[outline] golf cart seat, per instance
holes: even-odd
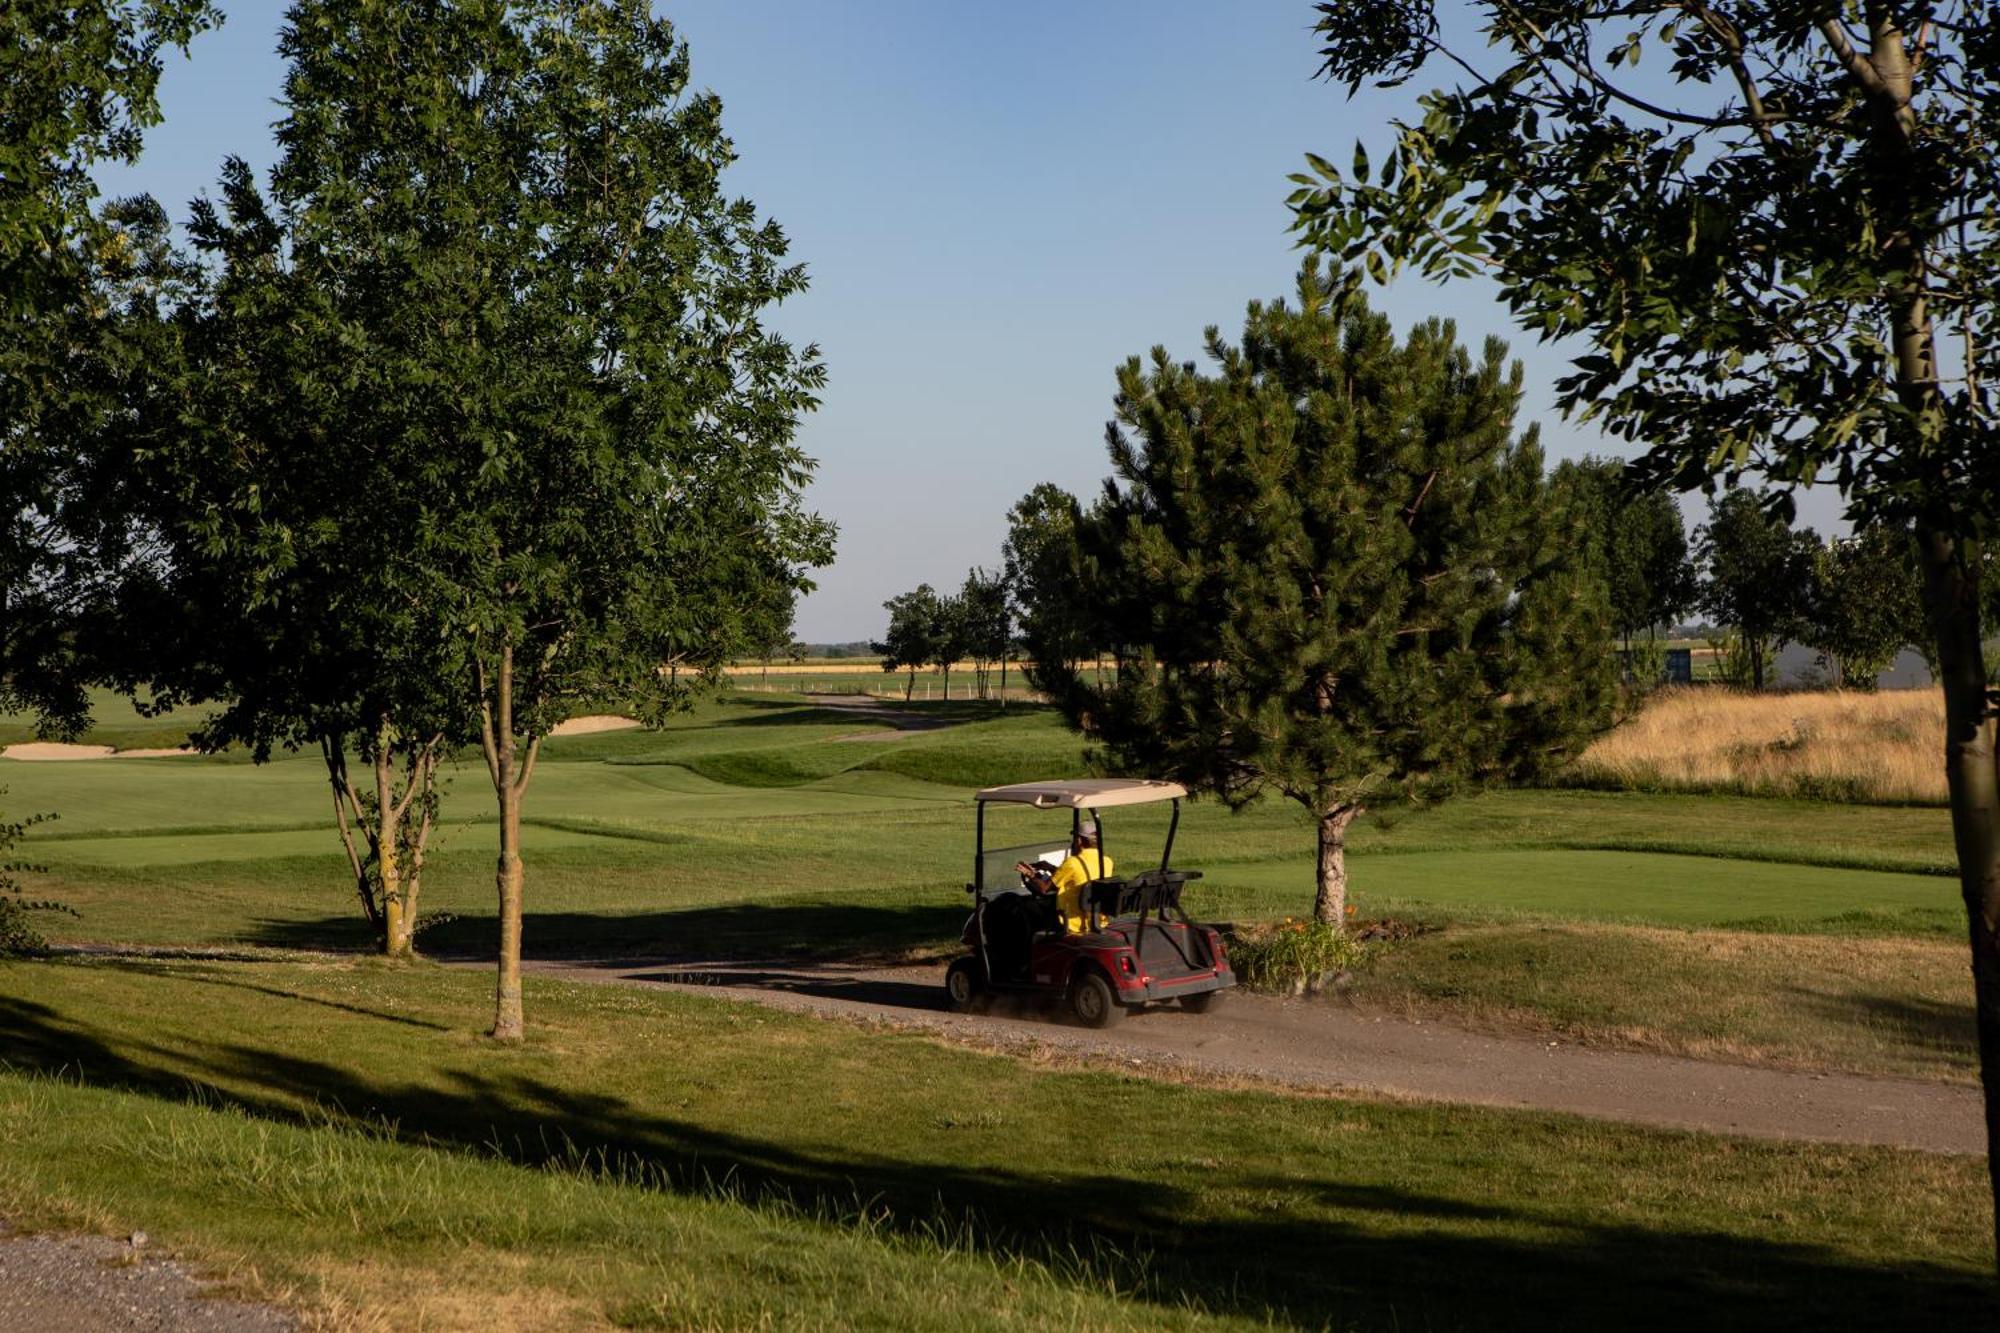
[[[1188,880],[1201,878],[1200,871],[1166,870],[1151,869],[1129,877],[1102,879],[1088,886],[1086,902],[1096,913],[1112,918],[1179,908],[1182,888]]]

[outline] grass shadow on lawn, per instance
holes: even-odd
[[[276,1121],[326,1123],[327,1108],[342,1108],[401,1138],[499,1158],[526,1168],[551,1167],[691,1194],[783,1203],[832,1220],[863,1214],[889,1231],[952,1228],[981,1250],[1038,1261],[1091,1255],[1104,1278],[1138,1298],[1318,1326],[1394,1329],[1605,1327],[1680,1329],[1899,1328],[1916,1321],[1975,1326],[1992,1310],[1989,1284],[1933,1265],[1872,1268],[1815,1247],[1625,1224],[1560,1221],[1502,1203],[1471,1203],[1388,1186],[1282,1180],[1238,1182],[1277,1193],[1318,1192],[1329,1207],[1381,1216],[1386,1226],[1271,1215],[1190,1223],[1204,1174],[1192,1168],[1184,1185],[1135,1184],[1067,1154],[1064,1174],[1048,1170],[1049,1142],[1024,1135],[1018,1167],[963,1167],[902,1161],[855,1143],[836,1152],[806,1150],[740,1131],[700,1125],[601,1093],[576,1092],[523,1073],[454,1071],[447,1086],[401,1084],[295,1054],[222,1038],[182,1052],[140,1045],[121,1055],[87,1021],[30,1001],[0,998],[0,1046],[11,1064],[184,1102],[221,1103]],[[1538,1243],[1493,1232],[1518,1222],[1549,1237]],[[1435,1228],[1397,1231],[1396,1221],[1431,1220]]]
[[[726,905],[661,912],[629,914],[530,912],[523,917],[523,952],[527,958],[685,959],[692,958],[835,957],[871,961],[933,956],[955,946],[969,909],[962,905],[904,905],[852,904],[817,900]],[[373,938],[357,917],[330,916],[313,919],[268,919],[255,922],[233,942],[283,948],[366,951]],[[458,916],[422,929],[418,948],[427,955],[448,958],[491,958],[496,947],[497,925],[492,915]]]

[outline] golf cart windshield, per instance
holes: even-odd
[[[983,851],[980,880],[986,894],[1020,890],[1021,882],[1015,868],[1018,863],[1042,863],[1054,871],[1068,855],[1069,843],[1067,839],[1031,843]]]

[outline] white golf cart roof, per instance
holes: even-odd
[[[1095,809],[1157,802],[1187,797],[1187,790],[1182,784],[1155,780],[1119,779],[1077,779],[1021,783],[983,789],[976,794],[977,801],[1018,803],[1043,808]]]

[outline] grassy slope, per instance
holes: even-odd
[[[1368,978],[1370,1002],[1538,1024],[1579,1037],[1962,1079],[1965,981],[1944,811],[1719,797],[1566,791],[1502,792],[1356,826],[1352,893],[1361,912],[1454,924],[1455,930],[1394,950]],[[952,706],[968,725],[881,742],[840,739],[882,729],[866,720],[759,697],[708,707],[661,733],[613,732],[552,742],[529,798],[529,948],[546,953],[812,952],[845,955],[946,949],[962,921],[970,847],[970,786],[1079,768],[1079,747],[1045,711]],[[51,871],[36,885],[84,914],[44,920],[60,939],[170,944],[363,945],[316,758],[253,766],[227,759],[3,765],[8,810],[59,809],[28,850]],[[1238,815],[1198,802],[1183,821],[1177,861],[1207,870],[1190,903],[1204,917],[1241,921],[1302,913],[1311,900],[1310,831],[1293,808],[1271,801]],[[449,951],[491,947],[491,830],[483,771],[463,765],[453,773],[424,906],[456,916],[427,933],[425,948]],[[1763,930],[1770,947],[1723,965],[1649,928]],[[1165,812],[1134,810],[1107,819],[1111,850],[1127,863],[1159,846]],[[1012,809],[994,815],[993,844],[1042,838],[1061,818]],[[1526,922],[1599,922],[1610,929],[1533,933],[1535,970],[1515,965]],[[1634,974],[1664,978],[1678,969],[1702,985],[1629,984]],[[1789,937],[1843,935],[1852,946]],[[1936,946],[1904,950],[1895,936]],[[1839,965],[1843,947],[1864,965]]]
[[[1349,994],[1360,1004],[1426,1017],[1711,1058],[1977,1082],[1978,1063],[1963,944],[1947,940],[1773,935],[1542,923],[1458,929],[1421,936],[1380,952],[1354,975]]]
[[[0,1072],[0,1207],[39,1221],[147,1230],[362,1320],[485,1328],[613,1320],[651,1326],[1179,1326],[1204,1309],[1221,1322],[1401,1329],[1589,1327],[1867,1328],[1980,1323],[1990,1295],[1981,1164],[1897,1151],[1759,1144],[1526,1114],[1201,1090],[980,1055],[923,1040],[683,997],[530,982],[534,1038],[522,1051],[493,1050],[471,1034],[485,1006],[486,977],[367,963],[230,967],[96,962],[0,968],[0,1046],[18,1068],[62,1068],[60,1079]]]

